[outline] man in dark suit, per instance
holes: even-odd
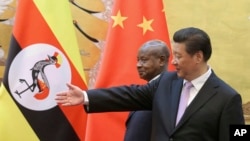
[[[64,106],[83,104],[85,105],[85,110],[90,113],[95,112],[121,111],[142,110],[148,110],[152,109],[152,124],[151,141],[229,141],[229,126],[232,124],[244,124],[242,105],[242,100],[240,94],[217,76],[210,66],[207,63],[212,53],[210,39],[206,32],[200,29],[192,27],[177,30],[173,37],[173,44],[172,48],[173,54],[172,64],[176,66],[176,72],[163,73],[159,78],[152,82],[145,85],[139,85],[123,86],[104,89],[96,89],[83,91],[78,87],[68,83],[69,90],[57,94],[56,101]],[[178,110],[181,104],[182,98],[182,89],[185,85],[192,83],[190,90],[186,110],[178,122],[177,117],[180,110]]]
[[[137,59],[137,70],[141,79],[143,79],[150,83],[152,81],[156,79],[160,76],[160,73],[165,72],[167,67],[170,54],[168,49],[165,43],[159,40],[150,40],[142,45],[138,52]],[[148,110],[144,110],[142,111],[134,111],[130,112],[128,118],[126,122],[126,130],[125,134],[124,141],[150,141],[151,132],[152,124],[152,112]]]

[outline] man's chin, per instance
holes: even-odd
[[[141,74],[140,77],[139,75],[140,79],[144,79],[144,78]]]
[[[141,74],[139,74],[139,77],[142,79],[146,78],[145,77],[145,75]]]
[[[183,77],[182,73],[179,72],[181,71],[177,71],[178,78],[179,77],[183,78],[181,77]]]

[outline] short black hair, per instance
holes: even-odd
[[[177,43],[184,43],[186,46],[186,50],[188,54],[193,55],[197,52],[201,50],[204,56],[204,61],[206,61],[207,62],[210,58],[212,53],[212,49],[210,39],[207,33],[202,30],[198,28],[192,27],[187,27],[189,28],[184,28],[177,31],[175,33],[173,37],[173,41]]]

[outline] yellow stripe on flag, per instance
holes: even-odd
[[[17,141],[21,140],[30,141],[34,141],[39,140],[38,138],[18,108],[15,103],[12,99],[9,94],[5,88],[3,84],[1,84],[0,91],[0,140],[3,141]],[[13,133],[9,133],[10,130]],[[14,127],[19,127],[17,128],[12,128]],[[15,119],[16,120],[11,120],[11,119]]]
[[[75,66],[80,75],[83,79],[86,85],[86,79],[84,73],[80,55],[79,48],[77,43],[75,31],[74,29],[72,17],[69,5],[70,4],[68,0],[56,0],[50,1],[38,0],[34,0],[34,2],[45,19],[54,34],[65,51]],[[65,10],[62,12],[61,8]],[[69,6],[66,9],[65,6]],[[55,15],[59,15],[57,16],[55,18]]]

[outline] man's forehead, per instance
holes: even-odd
[[[158,41],[154,41],[152,42],[148,42],[143,45],[143,47],[148,48],[152,47],[163,46],[164,44],[162,42]]]

